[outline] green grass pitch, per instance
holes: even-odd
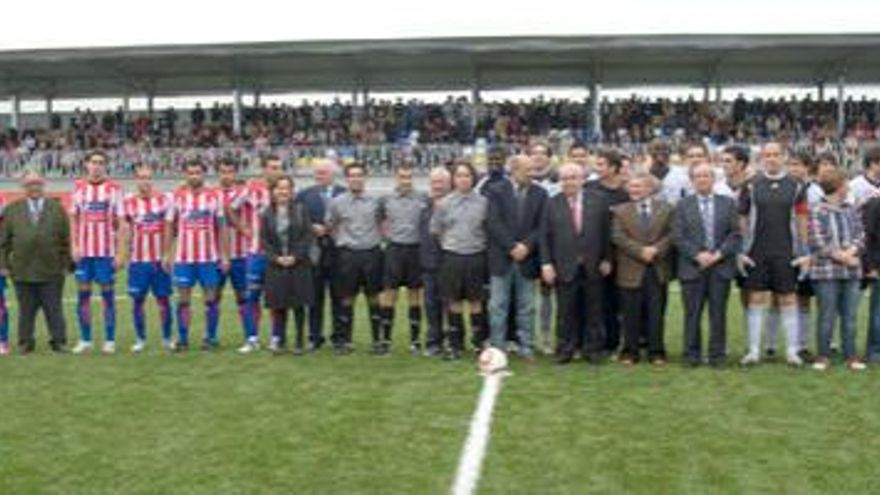
[[[194,350],[184,356],[168,356],[159,351],[156,311],[150,305],[150,348],[144,356],[129,356],[132,333],[129,301],[118,300],[119,352],[114,356],[52,356],[46,351],[45,330],[39,327],[39,350],[34,356],[0,358],[0,493],[116,494],[121,493],[448,493],[481,384],[472,362],[448,362],[409,355],[400,337],[390,359],[366,354],[368,332],[361,307],[355,332],[358,348],[353,356],[337,357],[327,350],[310,356],[235,355],[241,334],[231,296],[225,298],[222,316],[223,349],[210,355]],[[855,375],[838,365],[825,374],[768,363],[754,369],[687,369],[676,361],[661,371],[644,365],[629,369],[610,363],[594,369],[580,362],[560,368],[544,357],[531,364],[512,358],[513,376],[505,380],[495,411],[492,434],[478,492],[493,494],[524,493],[878,493],[877,465],[880,448],[880,390],[874,369]],[[667,343],[675,360],[681,351],[681,307],[677,290],[672,292],[667,319]],[[736,294],[731,299],[729,349],[737,360],[744,345]],[[194,301],[194,343],[202,332],[201,304]],[[67,302],[70,341],[77,340],[72,302]],[[859,351],[864,346],[866,297],[859,324]],[[101,335],[100,305],[95,302],[96,335]],[[15,305],[9,293],[14,338]],[[407,334],[399,324],[395,335]]]

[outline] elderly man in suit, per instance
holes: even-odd
[[[674,212],[672,234],[678,257],[677,272],[682,288],[682,297],[685,310],[684,335],[684,358],[690,366],[699,366],[703,360],[701,322],[704,308],[708,302],[710,323],[710,332],[708,361],[711,366],[722,366],[725,360],[727,307],[731,280],[737,275],[736,258],[741,248],[741,242],[736,203],[734,199],[713,192],[714,176],[713,168],[707,163],[702,163],[689,170],[695,192],[678,203]]]
[[[508,316],[513,302],[520,356],[531,359],[534,355],[532,343],[535,314],[534,306],[535,292],[534,280],[538,277],[538,253],[540,234],[547,194],[543,188],[534,183],[530,175],[530,159],[519,154],[510,161],[510,178],[492,183],[484,192],[489,199],[487,216],[488,252],[488,261],[490,276],[490,292],[489,309],[492,346],[503,349],[507,340]]]
[[[639,338],[641,334],[647,335],[648,357],[652,365],[661,366],[666,365],[666,353],[664,341],[664,311],[667,294],[667,286],[672,274],[670,261],[672,208],[666,201],[653,195],[660,189],[659,181],[647,171],[639,171],[633,175],[627,186],[631,201],[613,208],[612,241],[616,249],[616,280],[621,292],[621,306],[623,314],[624,344],[620,358],[621,364],[630,365],[640,361]]]
[[[0,269],[13,279],[19,308],[18,325],[20,353],[28,355],[35,349],[34,332],[37,312],[42,308],[50,335],[50,346],[55,353],[65,352],[66,338],[66,328],[62,305],[62,296],[65,277],[73,265],[70,248],[70,225],[66,214],[59,200],[44,197],[44,180],[37,172],[29,171],[23,175],[22,181],[25,191],[25,197],[14,202],[6,208],[0,234]]]
[[[602,328],[602,278],[611,272],[610,225],[609,207],[606,196],[594,189],[583,188],[584,172],[582,167],[574,163],[566,163],[559,170],[561,193],[549,199],[544,220],[541,251],[542,267],[542,278],[547,285],[555,285],[557,289],[558,305],[557,316],[557,363],[564,364],[570,362],[576,350],[581,347],[582,354],[589,363],[598,364],[604,342]]]
[[[310,352],[319,349],[325,342],[323,324],[325,295],[329,289],[333,316],[337,314],[338,301],[332,292],[331,283],[333,279],[336,256],[335,244],[324,223],[329,200],[345,192],[345,188],[335,183],[337,164],[329,159],[317,161],[313,166],[314,184],[298,193],[296,200],[305,206],[313,226],[314,235],[320,248],[320,256],[318,262],[314,267],[313,278],[315,289],[313,304],[308,307],[309,329],[309,339],[308,348]],[[300,311],[297,317],[297,327],[303,318]]]

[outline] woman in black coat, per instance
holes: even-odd
[[[312,261],[310,257],[314,242],[312,224],[303,205],[294,201],[294,180],[286,176],[277,180],[270,188],[272,199],[270,206],[262,213],[260,220],[260,232],[261,242],[267,258],[267,269],[265,281],[265,304],[271,313],[272,323],[272,339],[270,349],[276,352],[283,352],[286,340],[286,329],[289,312],[313,304],[314,294]],[[297,324],[294,353],[301,354],[303,350],[303,328]]]

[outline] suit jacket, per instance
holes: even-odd
[[[313,224],[324,224],[328,200],[324,194],[321,187],[317,185],[313,185],[299,192],[296,197],[296,201],[304,205],[310,219]],[[332,236],[327,235],[322,237],[318,238],[317,242],[321,251],[320,264],[322,268],[331,268],[334,263],[334,259],[335,245]],[[331,197],[335,197],[345,192],[345,188],[339,185],[335,184],[331,186]]]
[[[649,265],[642,261],[640,254],[642,248],[653,245],[658,248],[658,253],[651,265],[655,270],[659,283],[667,283],[671,278],[670,256],[672,207],[666,202],[655,197],[650,199],[651,223],[646,231],[641,228],[637,203],[632,201],[619,205],[613,209],[612,234],[612,241],[616,248],[616,280],[619,287],[633,289],[641,287],[643,276]]]
[[[673,217],[672,236],[678,255],[677,270],[678,278],[683,281],[694,280],[700,277],[699,266],[695,259],[698,252],[708,250],[698,195],[692,194],[683,199],[676,205]],[[713,199],[714,210],[713,243],[714,249],[720,252],[724,258],[708,269],[726,279],[736,277],[736,255],[741,251],[742,241],[738,220],[736,201],[730,197],[714,194]]]
[[[525,202],[520,216],[514,185],[509,179],[493,183],[487,188],[486,195],[489,200],[487,213],[488,259],[490,275],[501,276],[508,272],[513,261],[509,253],[515,243],[522,243],[528,247],[530,253],[521,263],[522,275],[535,279],[539,273],[539,255],[541,227],[547,195],[544,189],[534,184],[527,186]]]
[[[40,217],[36,225],[32,223],[27,199],[20,199],[6,207],[0,233],[0,268],[9,270],[13,280],[20,282],[41,283],[63,278],[73,265],[70,249],[70,226],[68,217],[58,199],[45,198]]]
[[[598,268],[602,261],[611,261],[610,226],[610,211],[606,195],[592,189],[585,189],[581,191],[582,229],[580,235],[576,233],[568,198],[561,192],[548,200],[542,230],[542,247],[540,251],[542,263],[553,265],[557,273],[557,278],[564,283],[571,282],[577,274],[579,266],[583,265],[588,278],[602,278]]]

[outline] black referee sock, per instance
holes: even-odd
[[[415,343],[419,342],[421,324],[422,314],[421,307],[417,306],[411,306],[409,309],[409,317],[410,335],[411,343]]]
[[[372,338],[372,342],[375,343],[380,341],[382,330],[382,311],[378,305],[371,302],[368,306],[369,310]]]
[[[352,342],[353,312],[353,306],[347,305],[340,305],[339,308],[339,317],[338,317],[342,340],[341,344],[348,344]]]
[[[393,306],[389,307],[383,308],[383,339],[387,342],[391,342],[394,325],[394,316],[395,310]]]
[[[447,319],[448,317],[449,333],[448,338],[450,346],[453,350],[463,351],[464,345],[464,321],[461,313],[448,312]]]

